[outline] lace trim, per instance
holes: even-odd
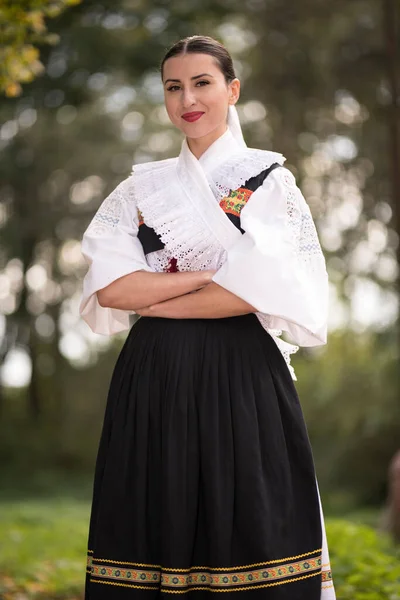
[[[169,252],[165,249],[158,250],[150,253],[146,255],[146,260],[148,264],[154,272],[166,272],[170,262],[171,256]]]
[[[137,205],[147,225],[155,230],[167,248],[170,256],[176,258],[179,271],[189,271],[204,270],[221,266],[226,254],[221,244],[215,237],[209,228],[205,227],[198,213],[193,211],[190,205],[182,200],[182,191],[176,173],[177,158],[167,161],[160,161],[159,165],[150,167],[146,164],[134,166],[132,181],[133,180],[134,195],[137,200]]]
[[[135,165],[132,170],[134,195],[137,200],[137,205],[147,225],[155,230],[167,247],[170,254],[175,257],[180,271],[201,270],[220,267],[224,262],[226,251],[207,226],[205,227],[198,213],[194,213],[190,206],[182,200],[182,192],[176,176],[178,158]],[[216,199],[220,200],[243,185],[248,179],[257,175],[277,161],[282,165],[285,159],[280,153],[247,148],[237,152],[206,174],[209,185]]]
[[[310,263],[310,258],[313,257],[319,258],[324,263],[324,257],[321,248],[316,228],[308,206],[306,205],[302,214],[302,219],[299,246],[299,256],[302,261],[308,264]]]
[[[296,256],[303,265],[312,270],[319,264],[319,267],[325,265],[325,260],[321,248],[316,228],[309,207],[296,183],[295,177],[288,169],[282,168],[275,171],[276,175],[287,189],[286,195],[287,211],[287,223],[292,243],[295,249]]]
[[[282,330],[274,329],[270,327],[271,321],[271,317],[266,314],[257,312],[256,315],[262,326],[271,336],[277,345],[287,365],[293,380],[297,380],[293,366],[291,364],[291,355],[295,353],[299,350],[299,346],[291,344],[281,339]]]
[[[224,163],[220,164],[214,169],[207,173],[207,179],[215,197],[219,200],[229,195],[230,192],[239,188],[249,179],[258,175],[275,163],[282,165],[286,160],[281,153],[256,149],[248,148],[236,153],[229,157]]]

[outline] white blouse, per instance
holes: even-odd
[[[246,182],[274,164],[283,165],[285,159],[281,154],[239,146],[229,129],[198,159],[194,156],[184,139],[179,157],[136,165],[131,173],[103,202],[83,236],[82,252],[89,266],[83,285],[80,313],[94,332],[108,335],[129,329],[131,311],[102,307],[98,303],[96,292],[122,276],[140,270],[159,272],[167,270],[173,257],[179,271],[217,269],[213,281],[254,306],[261,324],[274,338],[285,358],[294,377],[288,356],[298,348],[279,338],[283,330],[296,345],[315,346],[327,343],[328,281],[325,263],[309,208],[290,171],[282,166],[271,171],[260,187],[250,195],[240,212],[240,232],[221,207],[232,190],[237,190]],[[139,218],[158,235],[165,247],[146,255],[138,238]]]

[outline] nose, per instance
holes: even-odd
[[[184,109],[189,108],[195,104],[196,103],[196,99],[195,95],[192,90],[187,88],[182,91],[182,106]]]

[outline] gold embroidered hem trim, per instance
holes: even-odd
[[[319,575],[319,572],[309,574],[287,581],[272,582],[259,585],[253,585],[250,587],[244,587],[224,589],[211,589],[208,587],[193,587],[189,589],[179,590],[174,590],[161,588],[162,593],[179,594],[187,593],[191,591],[199,591],[203,590],[216,593],[232,592],[236,592],[252,590],[280,585],[310,578]],[[135,589],[155,589],[154,587],[144,586],[132,586],[131,584],[127,584],[116,582],[102,581],[91,578],[91,582],[96,583],[107,584],[116,586],[131,587],[129,588],[135,587]],[[324,586],[327,587],[334,587],[332,586]]]
[[[321,574],[323,583],[330,582],[332,581],[332,573],[330,569],[329,570],[325,570],[323,569]]]
[[[289,583],[315,576],[320,575],[324,583],[330,582],[332,578],[330,571],[321,571],[322,565],[320,550],[304,554],[309,557],[294,561],[290,558],[258,563],[262,568],[254,569],[254,565],[249,565],[237,567],[217,568],[194,566],[189,569],[171,569],[149,564],[121,562],[94,558],[89,550],[88,571],[91,575],[90,581],[97,583],[107,583],[111,585],[119,585],[144,589],[160,589],[164,592],[175,593],[182,593],[193,590],[206,590],[218,592],[227,591],[238,591]]]

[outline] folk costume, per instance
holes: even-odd
[[[177,593],[208,600],[214,591],[228,593],[242,600],[335,600],[325,530],[309,439],[295,387],[290,355],[300,346],[316,346],[326,343],[328,282],[324,259],[310,211],[281,154],[246,147],[235,108],[230,106],[227,131],[197,160],[184,139],[179,157],[134,166],[133,171],[103,202],[83,236],[82,251],[90,267],[84,281],[80,313],[94,332],[108,335],[125,330],[129,332],[112,374],[96,465],[89,533],[85,600],[153,599]],[[213,281],[257,308],[257,313],[218,319],[175,319],[133,316],[135,312],[100,306],[95,293],[120,277],[139,270],[151,272],[195,271],[215,268]],[[282,330],[295,345],[281,339]]]

